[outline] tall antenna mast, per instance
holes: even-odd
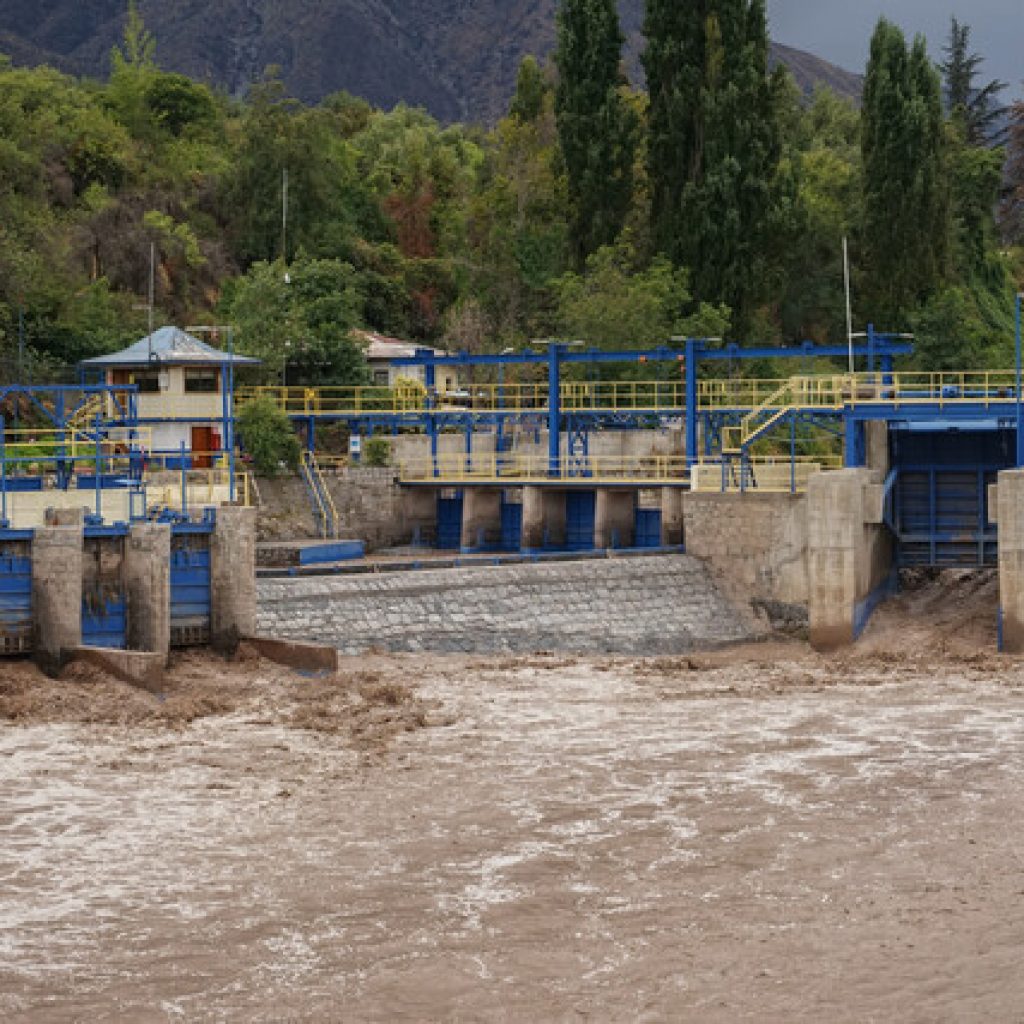
[[[148,359],[152,363],[153,353],[154,314],[155,294],[155,273],[156,251],[155,242],[151,241],[150,250],[150,266],[148,300]]]
[[[849,372],[852,376],[855,371],[853,351],[853,335],[849,256],[848,245],[848,239],[844,235],[843,242],[843,255],[844,273],[846,318],[849,358]]]
[[[288,169],[284,168],[282,175],[282,259],[287,265],[287,238],[288,216],[288,189],[289,185],[288,174]]]

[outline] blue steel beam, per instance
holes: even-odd
[[[651,362],[683,361],[691,346],[698,360],[724,361],[778,358],[840,358],[849,355],[849,346],[821,346],[809,341],[796,346],[780,347],[760,346],[746,348],[735,343],[712,349],[704,339],[687,339],[680,347],[663,346],[651,349],[611,351],[592,349],[581,350],[571,349],[564,345],[552,344],[550,348],[562,351],[561,364]],[[550,352],[526,352],[496,355],[460,353],[440,357],[429,349],[423,353],[391,360],[394,366],[455,367],[549,364]],[[890,336],[873,334],[873,342],[854,345],[853,350],[854,357],[879,356],[889,358],[913,353],[913,344],[891,340]]]

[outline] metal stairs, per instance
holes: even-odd
[[[742,418],[739,425],[722,428],[722,456],[747,457],[752,446],[793,413],[808,410],[842,409],[844,402],[844,394],[849,385],[848,378],[821,378],[802,376],[794,376],[785,381],[782,385]]]
[[[314,453],[306,451],[302,456],[300,471],[310,497],[319,535],[322,539],[337,539],[339,535],[339,519],[337,509],[319,464]]]

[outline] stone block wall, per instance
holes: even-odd
[[[369,551],[409,542],[409,524],[404,520],[401,489],[398,485],[395,470],[390,468],[346,468],[335,473],[325,473],[325,478],[338,512],[342,535],[347,538],[363,539]]]
[[[736,601],[797,606],[807,604],[809,597],[807,561],[807,534],[806,497],[786,494],[751,494],[689,493],[682,496],[684,538],[688,554],[707,560],[721,587]]]
[[[328,643],[351,655],[375,648],[391,652],[531,653],[541,651],[638,655],[671,654],[749,639],[751,627],[726,599],[702,562],[685,554],[439,570],[387,574],[258,581],[258,632],[288,639]]]
[[[403,514],[401,491],[396,482],[396,470],[389,468],[347,468],[334,472],[325,470],[324,477],[339,514],[342,537],[364,540],[369,551],[408,542],[410,530]],[[260,541],[312,539],[318,537],[307,487],[298,475],[288,475],[272,479],[261,478],[258,482],[260,497],[258,532]]]

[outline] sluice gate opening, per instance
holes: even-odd
[[[170,573],[170,645],[177,648],[206,645],[210,642],[211,622],[211,552],[210,545],[213,528],[211,524],[177,524],[172,530]]]
[[[1001,471],[1012,468],[1015,458],[1015,433],[1007,429],[983,429],[935,431],[896,429],[890,431],[890,447],[894,477],[892,518],[889,524],[896,538],[896,564],[898,568],[995,568],[998,562],[998,532],[990,514],[989,491]]]

